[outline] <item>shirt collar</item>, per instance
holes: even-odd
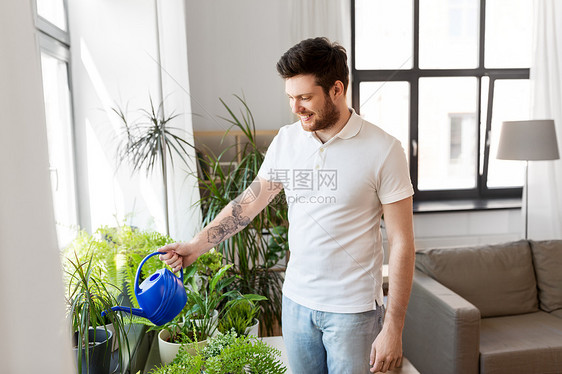
[[[358,115],[356,113],[354,109],[350,107],[351,114],[350,118],[346,124],[339,133],[338,133],[331,139],[338,137],[342,139],[348,139],[353,137],[358,134],[361,128],[362,124],[362,118]],[[310,138],[317,139],[314,132],[302,131]]]
[[[346,124],[339,133],[334,136],[343,139],[349,139],[357,135],[361,128],[362,124],[362,120],[360,116],[356,114],[353,108],[350,108],[351,116]]]

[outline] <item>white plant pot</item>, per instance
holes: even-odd
[[[245,332],[246,335],[250,335],[258,337],[259,335],[259,321],[258,319],[254,319],[254,324],[248,327]]]
[[[169,364],[176,356],[179,351],[181,344],[168,342],[170,335],[167,330],[161,330],[158,336],[158,345],[162,364]],[[215,336],[218,332],[217,328],[218,324],[218,311],[214,309],[211,319],[211,332],[210,336]],[[198,349],[202,349],[206,344],[208,340],[204,340],[198,343]],[[186,349],[189,353],[193,354],[197,353],[195,347],[187,347]],[[203,324],[203,320],[194,320],[194,324],[197,326],[201,326]],[[180,324],[181,327],[184,324]]]
[[[210,321],[211,330],[209,335],[214,338],[218,333],[218,328],[217,330],[218,324],[218,312],[215,308],[211,317],[211,323]],[[203,323],[203,320],[193,320],[193,322],[196,326],[201,327]]]
[[[181,348],[181,344],[168,342],[170,335],[167,330],[161,330],[158,336],[158,344],[160,356],[161,363],[165,365],[171,363],[178,353],[180,348]],[[187,352],[194,355],[196,352],[195,346],[191,345],[186,345],[185,348]],[[197,349],[201,350],[207,343],[207,339],[197,343]]]

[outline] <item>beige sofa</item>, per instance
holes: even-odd
[[[405,355],[420,372],[429,374],[482,373],[562,373],[562,241],[523,241],[474,247],[421,250],[416,253],[416,268],[410,302],[408,307],[403,339]]]

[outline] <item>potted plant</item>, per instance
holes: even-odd
[[[229,270],[233,265],[229,264],[220,268],[210,279],[206,288],[200,288],[198,287],[192,274],[196,271],[196,267],[186,268],[186,277],[191,280],[189,287],[187,304],[191,306],[186,315],[192,320],[199,320],[198,327],[209,335],[213,335],[217,327],[218,321],[223,319],[225,315],[230,314],[232,309],[243,303],[265,300],[265,297],[257,294],[243,294],[239,291],[228,287],[236,280],[236,276],[227,276]]]
[[[133,322],[150,326],[149,331],[156,331],[158,340],[161,362],[166,363],[171,362],[178,352],[182,344],[197,342],[198,346],[205,344],[208,334],[205,327],[206,323],[202,323],[198,320],[193,320],[201,317],[193,315],[188,318],[188,312],[193,308],[193,302],[187,303],[182,312],[175,318],[171,321],[161,326],[157,326],[145,318],[132,317]],[[196,262],[188,269],[184,270],[184,284],[187,292],[191,292],[191,287],[195,286],[199,289],[208,289],[208,283],[221,267],[222,257],[220,253],[213,251],[209,251],[198,258]]]
[[[110,231],[110,238],[117,250],[120,264],[119,268],[122,273],[124,288],[131,306],[138,308],[139,306],[134,293],[135,283],[135,279],[138,266],[145,257],[159,248],[174,241],[171,237],[155,231],[135,229],[127,225],[123,225]],[[156,271],[166,266],[163,262],[155,261],[147,261],[141,270],[141,282]]]
[[[288,248],[287,241],[287,207],[282,191],[279,196],[254,218],[247,228],[241,231],[217,246],[217,250],[222,253],[227,263],[233,265],[229,270],[230,274],[238,276],[228,288],[246,294],[258,294],[267,297],[268,303],[263,303],[261,318],[267,333],[272,334],[276,325],[280,324],[281,318],[282,285],[284,267],[278,264],[286,256]],[[228,148],[218,155],[200,153],[199,162],[200,167],[198,179],[202,198],[198,202],[203,212],[203,225],[210,223],[226,205],[244,191],[256,177],[264,158],[264,151],[258,147],[255,135],[255,123],[251,111],[243,98],[234,95],[241,107],[239,116],[221,99],[222,103],[230,116],[222,118],[231,125],[231,129],[240,130],[243,134],[242,147],[235,160],[225,167],[224,156]]]
[[[118,300],[118,305],[129,304],[134,307],[139,308],[138,303],[134,294],[134,285],[137,268],[141,261],[149,254],[168,243],[173,243],[173,239],[166,235],[153,231],[138,229],[125,224],[115,227],[103,226],[97,229],[94,234],[90,234],[83,230],[79,231],[77,236],[64,252],[66,257],[71,256],[75,253],[82,259],[91,257],[93,269],[98,269],[100,279],[109,284],[118,286],[109,289]],[[158,261],[148,261],[142,269],[141,281],[166,265]]]
[[[156,107],[150,97],[150,110],[141,109],[141,120],[130,123],[125,112],[119,107],[112,108],[113,112],[117,115],[123,124],[125,136],[118,150],[119,166],[123,161],[131,164],[133,173],[144,169],[147,176],[151,174],[157,164],[160,169],[162,177],[162,183],[164,194],[164,201],[166,234],[169,235],[168,193],[167,169],[167,159],[169,158],[173,166],[174,158],[178,158],[187,166],[187,158],[189,154],[186,149],[193,146],[177,134],[181,129],[170,126],[170,122],[179,116],[173,113],[168,116],[164,114],[163,101]]]
[[[112,339],[117,339],[119,345],[126,348],[130,353],[126,337],[127,329],[122,317],[117,313],[110,310],[111,306],[115,305],[116,300],[109,288],[113,286],[103,281],[100,276],[100,271],[93,266],[93,256],[81,260],[76,252],[73,257],[64,259],[67,278],[67,298],[69,305],[69,314],[72,326],[78,372],[85,373],[108,374],[111,361],[111,345]],[[109,331],[106,325],[108,321],[113,324],[114,332]],[[119,363],[123,363],[123,350],[119,350]],[[105,319],[100,315],[103,311],[107,312]]]
[[[153,370],[150,374],[168,374],[183,373],[198,374],[202,372],[209,374],[241,373],[282,374],[287,371],[280,359],[281,352],[253,336],[238,336],[236,332],[232,331],[225,334],[220,334],[210,339],[204,348],[196,350],[195,354],[191,354],[185,351],[180,351],[176,357],[170,364],[161,366]]]
[[[206,281],[199,284],[197,275],[198,265],[194,264],[185,269],[184,279],[186,283],[188,300],[183,313],[178,317],[181,322],[178,321],[162,329],[158,335],[161,362],[166,363],[180,351],[180,345],[189,343],[188,350],[193,351],[196,345],[204,346],[207,339],[215,335],[219,322],[225,314],[239,303],[246,301],[251,302],[266,299],[260,295],[250,294],[242,294],[236,290],[227,290],[228,286],[235,280],[234,276],[225,277],[232,264],[223,266]]]
[[[259,336],[259,318],[260,308],[258,304],[249,300],[243,299],[238,302],[228,309],[221,319],[218,325],[218,330],[223,334],[233,330],[239,335],[248,335]]]

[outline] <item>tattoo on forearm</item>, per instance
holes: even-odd
[[[242,206],[238,202],[234,201],[232,204],[232,216],[224,218],[219,224],[218,226],[210,227],[208,230],[208,239],[209,243],[218,244],[224,240],[224,239],[233,234],[236,233],[239,228],[247,226],[250,222],[250,218],[246,216],[242,216]]]

